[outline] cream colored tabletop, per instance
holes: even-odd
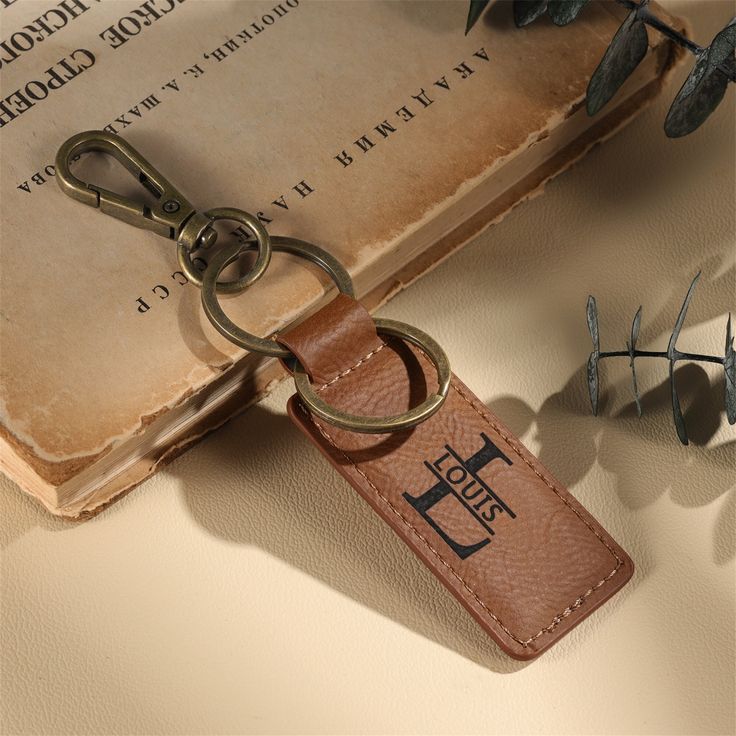
[[[385,307],[380,313],[422,326],[445,346],[457,373],[583,502],[633,557],[638,571],[624,590],[538,661],[525,665],[507,659],[442,587],[290,424],[283,410],[292,387],[284,384],[267,400],[231,422],[87,524],[58,522],[5,479],[0,484],[0,529],[2,545],[1,710],[4,734],[487,733],[510,734],[689,734],[734,732],[734,597],[736,429],[726,425],[718,366],[682,365],[677,372],[692,444],[683,448],[674,436],[665,361],[639,361],[645,416],[639,421],[632,410],[627,360],[612,361],[601,370],[605,401],[599,418],[590,415],[583,370],[590,345],[585,322],[586,295],[597,295],[604,349],[623,348],[635,308],[643,304],[642,342],[663,349],[692,276],[703,270],[679,347],[721,355],[728,310],[736,310],[736,256],[734,88],[716,115],[696,134],[671,142],[661,128],[680,77],[659,101],[622,132],[548,187],[545,195],[525,204]],[[734,14],[733,2],[667,2],[667,8],[691,16],[697,40],[705,43]]]

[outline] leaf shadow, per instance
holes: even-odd
[[[583,368],[575,372],[561,390],[548,397],[537,412],[517,397],[504,396],[489,403],[491,410],[501,415],[514,432],[522,435],[534,428],[540,460],[568,486],[572,486],[586,476],[596,463],[614,478],[614,486],[622,504],[633,511],[648,506],[667,493],[676,504],[689,508],[705,506],[726,494],[726,500],[714,531],[713,558],[720,565],[736,556],[736,538],[733,521],[727,513],[735,501],[736,440],[708,445],[725,423],[722,377],[712,382],[703,367],[694,363],[679,365],[675,372],[691,443],[688,447],[680,445],[672,424],[669,380],[664,380],[641,396],[643,416],[639,419],[633,398],[611,415],[606,412],[606,404],[614,404],[615,388],[601,393],[602,407],[598,417],[591,416]],[[708,467],[708,482],[703,482],[703,467]]]

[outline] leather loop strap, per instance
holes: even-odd
[[[373,318],[359,302],[343,294],[339,294],[330,303],[295,327],[278,335],[278,341],[293,352],[314,383],[325,384],[353,367],[384,344],[378,336]]]

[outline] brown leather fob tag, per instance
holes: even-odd
[[[448,396],[438,413],[412,429],[379,435],[362,434],[337,428],[310,414],[296,395],[288,403],[291,418],[350,483],[456,597],[508,655],[525,661],[541,654],[620,589],[633,575],[632,560],[600,525],[479,400],[454,376]],[[438,384],[433,366],[419,350],[394,339],[383,341],[376,333],[370,315],[355,301],[342,295],[300,325],[278,338],[295,353],[310,375],[321,398],[337,408],[356,414],[379,416],[397,414],[422,401]]]

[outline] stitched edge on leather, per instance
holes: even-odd
[[[560,492],[558,488],[547,478],[526,458],[515,444],[512,438],[504,433],[498,425],[487,416],[483,414],[457,385],[453,380],[452,386],[455,390],[470,406],[482,418],[502,437],[518,456],[557,496],[585,525],[604,546],[617,562],[615,568],[597,583],[582,594],[561,612],[554,617],[549,625],[542,629],[529,639],[521,643],[526,646],[545,633],[549,633],[565,618],[582,605],[589,596],[613,577],[623,565],[624,561],[619,557],[615,551],[598,532]]]
[[[413,534],[417,537],[463,586],[472,597],[491,617],[508,636],[522,646],[526,647],[544,634],[550,633],[568,616],[583,604],[587,598],[612,578],[623,565],[623,561],[597,531],[542,473],[538,471],[520,451],[510,437],[505,434],[495,422],[481,412],[462,390],[458,387],[453,379],[451,386],[467,404],[503,438],[516,454],[557,496],[575,514],[606,548],[616,561],[616,567],[597,583],[579,596],[561,612],[552,618],[551,623],[529,638],[524,640],[514,634],[480,598],[468,584],[419,531],[378,488],[347,453],[342,450],[317,420],[302,405],[302,409],[307,414],[320,433],[352,466],[365,480],[381,499]],[[385,343],[359,361],[352,367],[338,376],[320,389],[321,391],[355,369],[383,347]],[[426,361],[426,356],[420,351],[422,358]]]
[[[368,353],[351,367],[340,373],[328,382],[316,389],[316,393],[320,393],[333,384],[357,368],[383,349],[386,345],[386,343],[381,343],[381,345]]]

